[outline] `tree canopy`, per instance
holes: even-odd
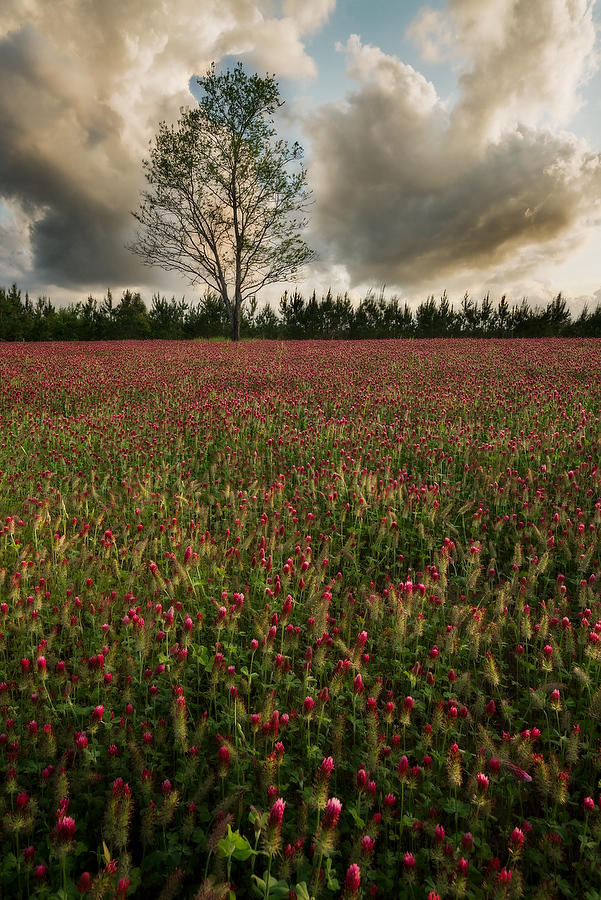
[[[181,272],[192,284],[202,283],[218,293],[227,313],[233,341],[239,339],[241,305],[266,285],[296,277],[301,266],[315,256],[302,237],[309,194],[300,145],[277,138],[273,116],[283,104],[275,76],[248,75],[241,65],[218,74],[214,65],[198,82],[203,91],[197,109],[183,109],[176,125],[161,124],[143,164],[149,188],[143,192],[139,210],[133,213],[140,225],[136,242],[129,247],[148,265]]]

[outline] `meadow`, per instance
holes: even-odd
[[[140,342],[0,345],[0,893],[1,897],[310,898],[599,898],[601,891],[601,600],[601,344],[592,339],[314,342]]]

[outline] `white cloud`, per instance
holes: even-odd
[[[353,34],[349,38],[345,48],[347,57],[347,74],[362,85],[375,87],[376,91],[388,95],[395,95],[406,111],[413,109],[417,114],[421,115],[434,107],[438,99],[434,85],[409,65],[397,58],[386,54],[378,47],[362,44],[359,35]]]
[[[581,104],[580,89],[598,65],[593,3],[588,0],[486,0],[450,0],[445,10],[423,9],[409,26],[406,35],[417,44],[426,60],[433,62],[451,58],[459,66],[462,97],[455,114],[465,119],[465,125],[488,137],[494,137],[517,123],[536,125],[543,119],[556,124],[567,122]]]
[[[241,55],[258,69],[267,70],[282,76],[306,78],[313,78],[318,73],[313,59],[306,54],[297,21],[289,17],[281,19],[264,18],[258,9],[255,14],[249,23],[238,22],[223,33],[215,44],[215,49],[220,57],[230,54]]]
[[[336,4],[336,0],[284,0],[283,10],[285,16],[288,16],[294,20],[302,34],[311,33],[319,29],[325,24],[335,8]]]
[[[313,137],[311,172],[316,201],[312,230],[326,270],[328,264],[346,265],[352,284],[387,284],[411,291],[443,281],[443,285],[508,280],[520,285],[544,261],[560,261],[588,234],[601,215],[601,156],[572,134],[556,128],[578,104],[581,86],[596,62],[591,5],[581,0],[496,0],[485,4],[471,0],[451,0],[444,17],[424,12],[413,29],[430,57],[447,51],[451,31],[454,35],[453,54],[461,63],[458,101],[448,112],[430,81],[397,58],[352,36],[346,44],[348,71],[357,84],[341,103],[329,104],[307,117],[306,129]]]
[[[407,29],[407,37],[419,47],[424,60],[433,63],[440,62],[452,55],[452,49],[455,38],[454,30],[449,15],[442,11],[433,9],[425,6],[418,14]]]

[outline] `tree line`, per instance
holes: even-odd
[[[465,295],[456,307],[444,293],[438,301],[431,295],[414,309],[398,298],[370,292],[356,304],[346,293],[334,296],[330,290],[319,298],[315,292],[306,299],[298,290],[283,293],[276,310],[268,304],[259,308],[255,297],[242,307],[240,324],[242,337],[273,339],[363,339],[473,337],[541,337],[552,336],[601,337],[601,302],[592,310],[586,307],[574,318],[561,292],[545,306],[531,306],[526,299],[512,305],[504,295],[495,305],[488,295],[479,301]],[[220,296],[208,289],[196,304],[155,294],[148,309],[139,292],[126,290],[117,302],[109,289],[101,301],[91,296],[84,301],[57,307],[45,296],[34,301],[14,284],[8,289],[0,288],[0,341],[54,341],[130,339],[178,339],[225,338],[230,335],[231,322]]]

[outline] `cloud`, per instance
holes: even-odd
[[[411,23],[406,32],[407,37],[415,43],[420,49],[423,59],[432,63],[440,62],[452,55],[452,48],[455,38],[454,31],[448,14],[440,10],[434,10],[429,7],[424,7]]]
[[[424,59],[432,63],[451,59],[459,69],[462,100],[457,106],[456,115],[466,118],[466,126],[493,137],[517,122],[528,125],[540,124],[541,118],[554,123],[566,123],[581,103],[579,89],[593,74],[599,62],[595,46],[596,34],[592,0],[513,0],[450,0],[445,10],[434,10],[425,6],[407,29],[407,36],[417,44]]]
[[[457,73],[458,93],[452,109],[442,102],[434,85],[414,68],[353,36],[345,44],[348,74],[355,86],[342,101],[305,114],[313,191],[312,240],[324,263],[309,272],[349,286],[372,283],[406,287],[452,284],[473,276],[495,284],[510,276],[522,285],[543,259],[561,261],[598,220],[601,195],[599,156],[565,129],[581,101],[582,87],[597,64],[592,3],[582,0],[450,0],[444,10],[423,9],[407,31],[429,62],[450,61]],[[305,49],[304,39],[327,22],[336,0],[138,0],[2,0],[0,18],[0,284],[16,278],[30,288],[51,285],[80,290],[117,286],[170,285],[173,276],[144,268],[124,247],[136,229],[131,214],[144,183],[141,160],[160,120],[176,118],[180,106],[195,103],[188,86],[191,76],[204,73],[211,62],[234,54],[260,70],[303,80],[315,76],[315,63]]]
[[[589,0],[494,0],[486,5],[472,0],[450,0],[449,16],[455,29],[457,51],[465,55],[467,64],[460,76],[461,101],[455,113],[464,127],[493,139],[518,123],[534,126],[543,122],[554,125],[567,123],[582,102],[579,90],[592,74],[598,63],[595,47],[596,31],[592,13],[593,5]]]
[[[336,0],[284,0],[283,10],[285,15],[291,17],[297,24],[301,33],[312,33],[324,25],[335,8]]]
[[[257,69],[266,69],[281,76],[298,77],[306,79],[315,77],[317,70],[313,59],[305,53],[299,29],[296,21],[288,17],[281,19],[266,19],[257,11],[248,24],[239,22],[222,34],[214,47],[218,56],[237,55]]]
[[[244,53],[249,62],[254,64],[259,68],[267,63],[269,70],[285,77],[307,79],[317,76],[317,68],[313,59],[307,55],[304,49],[302,38],[318,30],[325,24],[336,5],[336,0],[284,0],[281,18],[268,17],[256,10],[250,29],[249,23],[238,21],[234,29],[224,34],[221,43],[230,47],[228,53],[237,52]]]
[[[123,247],[136,230],[129,210],[137,207],[139,191],[144,185],[141,161],[159,121],[176,119],[180,106],[195,103],[188,87],[191,76],[205,73],[211,61],[232,53],[243,54],[261,70],[276,71],[278,75],[315,75],[314,63],[305,51],[301,36],[326,19],[336,0],[314,0],[306,5],[287,0],[284,16],[269,0],[174,0],[168,4],[157,0],[92,0],[3,0],[0,18],[0,208],[6,211],[0,223],[3,250],[0,256],[0,283],[29,269],[29,283],[87,289],[96,286],[157,283],[157,271],[146,269]],[[16,219],[8,210],[20,210]],[[17,262],[18,246],[24,249]]]
[[[31,268],[32,258],[29,235],[29,229],[31,218],[18,203],[10,203],[0,206],[0,271],[5,273],[4,284],[20,281]]]
[[[346,264],[352,284],[385,284],[410,290],[435,283],[524,277],[544,259],[560,260],[599,219],[601,210],[601,157],[580,140],[557,126],[577,104],[580,86],[591,70],[595,35],[590,5],[578,0],[495,0],[486,4],[472,0],[451,0],[443,23],[438,15],[423,14],[412,31],[430,56],[447,51],[452,28],[454,53],[461,62],[458,100],[449,111],[432,84],[410,66],[351,35],[345,47],[348,74],[358,85],[341,103],[327,104],[308,117],[305,125],[312,138],[311,177],[316,200],[311,231],[325,266]]]

